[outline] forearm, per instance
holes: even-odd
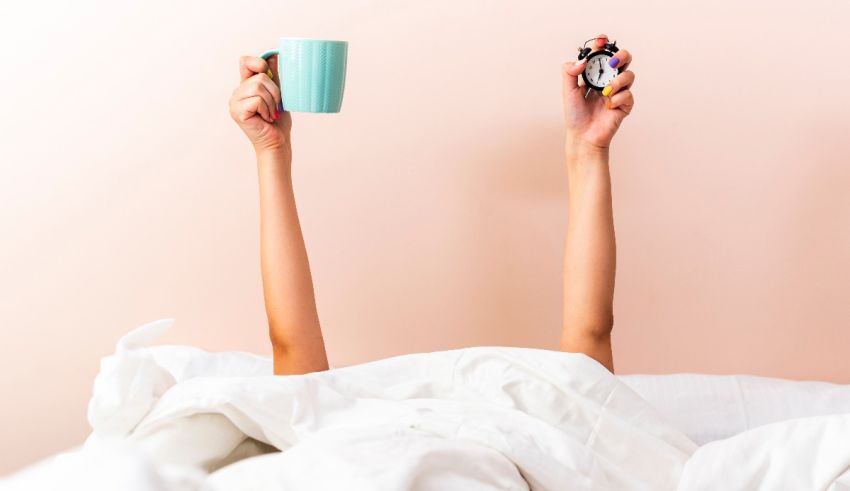
[[[287,144],[284,148],[272,151],[258,152],[257,157],[259,179],[261,222],[261,264],[265,305],[269,323],[269,330],[274,352],[274,370],[276,374],[304,373],[327,369],[328,365],[317,312],[309,263],[297,212],[291,177],[291,150]]]
[[[612,205],[611,186],[607,149],[585,145],[568,145],[566,158],[569,196],[568,224],[564,263],[564,320],[562,340],[562,349],[570,351],[590,352],[592,356],[609,368],[613,367],[610,348],[610,333],[613,326],[613,299],[616,265],[616,249]]]

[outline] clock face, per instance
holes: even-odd
[[[608,63],[613,55],[607,51],[598,51],[590,55],[584,70],[583,75],[584,80],[587,85],[597,90],[600,90],[609,84],[616,77],[619,72],[618,68],[611,68]]]

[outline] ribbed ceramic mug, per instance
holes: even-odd
[[[260,56],[265,59],[277,55],[282,98],[284,110],[297,112],[336,113],[340,111],[343,96],[345,81],[348,43],[344,41],[296,38],[280,38],[278,49],[267,51]]]

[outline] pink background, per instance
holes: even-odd
[[[574,58],[577,44],[603,30],[635,53],[636,108],[616,138],[612,153],[619,254],[615,344],[618,371],[740,373],[849,382],[850,275],[850,74],[847,1],[584,2],[394,1],[279,2],[89,2],[5,3],[0,8],[2,118],[0,122],[0,306],[3,418],[0,434],[0,472],[79,443],[86,434],[85,409],[99,357],[109,354],[120,334],[146,321],[174,316],[178,325],[165,341],[212,349],[268,352],[258,264],[256,175],[250,146],[227,115],[226,102],[238,79],[237,57],[274,47],[278,35],[347,39],[351,42],[347,92],[341,115],[295,115],[295,181],[330,359],[336,367],[403,353],[476,345],[558,346],[561,261],[566,213],[559,78],[560,62]]]

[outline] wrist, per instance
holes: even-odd
[[[568,158],[577,156],[593,158],[594,159],[607,159],[609,154],[609,147],[591,143],[581,137],[573,136],[568,133],[565,142],[565,151]]]
[[[260,141],[258,142],[252,142],[255,153],[259,156],[262,154],[282,154],[291,153],[291,142],[287,139],[282,139],[282,141],[272,143]]]
[[[291,168],[292,155],[290,145],[283,145],[285,146],[272,148],[259,148],[255,147],[255,151],[258,167],[261,171],[266,169],[273,170],[284,171],[288,174]]]
[[[292,156],[291,146],[287,143],[279,146],[271,147],[263,147],[255,146],[254,149],[258,162],[274,162],[287,164],[291,162],[291,154]]]
[[[609,160],[609,151],[608,147],[603,147],[585,142],[580,140],[572,140],[568,137],[565,148],[565,154],[568,167],[572,167],[586,165],[596,166],[607,165]]]

